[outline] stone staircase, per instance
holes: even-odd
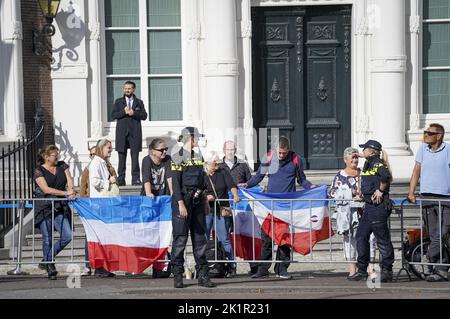
[[[73,226],[74,234],[74,240],[58,255],[57,260],[62,261],[70,260],[73,255],[73,260],[82,261],[84,257],[85,237],[84,228],[79,218],[75,213]],[[42,257],[42,243],[41,234],[37,233],[26,235],[23,250],[23,258],[24,262],[38,262]],[[399,214],[393,213],[390,219],[392,240],[396,253],[396,259],[401,258],[399,251],[401,247],[400,224]],[[405,229],[408,227],[420,227],[419,210],[417,207],[406,206],[404,210],[404,219]],[[321,172],[306,172],[309,179],[316,184],[330,184],[335,172]],[[314,259],[328,259],[330,252],[330,240],[325,240],[315,245],[313,251]],[[342,247],[342,236],[335,234],[331,239],[331,244],[333,260],[343,258]],[[400,182],[392,185],[391,190],[391,197],[394,199],[405,199],[408,188],[408,184],[404,182]],[[140,191],[140,187],[127,186],[121,188],[121,195],[138,195]],[[190,240],[188,240],[188,245],[186,251],[189,260],[193,262],[192,249]],[[311,255],[305,256],[295,254],[294,259],[310,259]],[[59,239],[59,235],[55,233],[55,241]],[[334,221],[331,226],[335,229]]]

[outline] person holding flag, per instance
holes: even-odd
[[[267,189],[267,193],[291,193],[296,191],[296,180],[305,189],[309,189],[315,187],[306,177],[303,170],[303,165],[301,157],[295,152],[290,149],[290,143],[287,137],[279,137],[278,144],[271,148],[275,151],[269,152],[263,160],[255,176],[245,183],[238,184],[239,187],[251,188],[259,184],[268,173],[269,178]],[[292,277],[287,271],[289,264],[291,248],[287,245],[279,245],[277,251],[277,260],[282,260],[283,262],[277,263],[274,270],[278,278],[291,279]],[[272,238],[265,233],[262,228],[261,233],[262,244],[261,249],[260,261],[272,260]],[[257,272],[250,277],[254,279],[266,277],[269,275],[269,270],[271,263],[263,262],[265,263],[259,263]]]

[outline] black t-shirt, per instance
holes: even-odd
[[[141,195],[145,196],[145,191],[144,184],[150,181],[152,193],[156,196],[166,195],[170,195],[170,190],[168,186],[167,180],[170,176],[170,164],[171,160],[170,156],[166,156],[162,161],[160,165],[156,165],[152,160],[149,155],[143,158],[142,165],[142,176],[143,186],[141,191]]]
[[[59,161],[56,166],[56,171],[54,175],[43,166],[39,166],[35,168],[34,175],[34,179],[36,186],[34,194],[34,198],[44,198],[48,197],[57,198],[64,198],[64,196],[58,196],[46,194],[42,191],[36,182],[37,178],[43,177],[47,183],[48,187],[59,190],[64,191],[67,189],[67,180],[65,170],[70,167],[63,161]],[[43,219],[51,214],[52,202],[50,201],[35,201],[34,205],[35,213],[35,225],[39,225]],[[55,201],[54,204],[55,211],[55,215],[59,213],[71,213],[67,205],[67,201]]]
[[[219,168],[210,178],[206,178],[207,184],[207,194],[216,197],[214,193],[213,189],[211,185],[211,180],[214,185],[215,191],[216,189],[218,199],[229,199],[228,192],[231,188],[235,188],[237,187],[233,180],[233,179],[229,172],[221,168]],[[225,207],[229,206],[229,202],[220,202],[220,205]],[[210,206],[214,208],[214,202],[210,202]]]

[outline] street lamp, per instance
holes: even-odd
[[[36,55],[41,56],[46,56],[52,59],[52,47],[50,41],[50,37],[55,34],[56,30],[52,23],[54,18],[57,14],[60,3],[60,0],[38,0],[39,5],[43,15],[46,19],[46,23],[41,30],[33,27],[33,51]]]

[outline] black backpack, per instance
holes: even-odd
[[[152,277],[155,278],[166,278],[170,277],[172,269],[171,268],[171,264],[170,262],[166,262],[164,266],[163,270],[158,269],[154,267],[151,268],[153,268]],[[167,260],[170,260],[170,254],[168,251],[167,256]]]
[[[225,278],[227,271],[227,264],[223,262],[218,262],[216,263],[212,262],[208,262],[209,272],[209,277],[214,278]],[[216,244],[214,240],[208,240],[206,251],[205,255],[207,260],[216,260]],[[217,241],[217,260],[225,260],[226,258],[224,249],[222,243],[219,241]]]

